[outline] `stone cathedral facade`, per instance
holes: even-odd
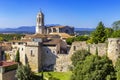
[[[45,26],[44,21],[44,15],[42,11],[41,11],[37,14],[37,18],[36,23],[37,21],[36,26],[36,33],[43,34],[57,33],[61,33],[74,34],[74,27],[68,26],[48,26],[50,27]]]

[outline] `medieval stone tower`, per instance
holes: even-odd
[[[113,62],[114,63],[115,63],[117,59],[120,55],[120,38],[109,38],[108,41],[108,56]]]
[[[36,29],[36,33],[42,34],[46,34],[45,33],[44,20],[44,13],[43,15],[42,11],[40,11],[37,16],[37,20]]]

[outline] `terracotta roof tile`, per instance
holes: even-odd
[[[16,62],[11,62],[1,61],[0,64],[0,66],[4,67],[9,66],[16,64],[18,63]]]

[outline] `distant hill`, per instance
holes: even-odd
[[[75,31],[91,31],[95,30],[95,28],[75,28]]]
[[[14,28],[10,28],[0,29],[0,33],[35,33],[35,26],[20,26],[22,27]]]
[[[35,33],[35,26],[20,26],[22,27],[14,28],[10,28],[0,29],[0,33]],[[95,29],[93,28],[75,28],[75,31],[93,31]],[[47,26],[51,26],[52,24],[51,25],[47,25]],[[54,26],[55,26],[55,25],[54,24]]]

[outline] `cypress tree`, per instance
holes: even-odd
[[[20,59],[19,50],[17,50],[15,61],[16,62],[20,62]]]

